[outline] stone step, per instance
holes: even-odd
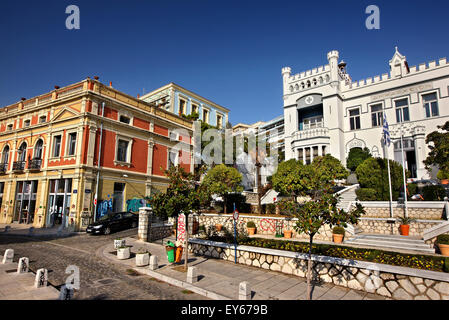
[[[344,243],[354,245],[371,248],[377,248],[395,250],[401,250],[417,252],[422,253],[427,253],[434,254],[436,250],[429,248],[431,247],[423,248],[414,246],[410,246],[397,244],[390,244],[382,243],[378,244],[370,242],[358,241],[353,242],[351,241],[344,241]]]
[[[419,244],[425,244],[423,240],[418,238],[409,236],[393,235],[371,234],[358,234],[357,239],[381,241],[390,242],[400,243]]]
[[[354,245],[381,248],[396,249],[401,250],[414,251],[424,253],[435,253],[435,250],[430,247],[430,245],[426,244],[423,240],[413,239],[408,239],[398,238],[403,236],[394,236],[372,235],[358,235],[350,239],[344,241],[344,243]]]

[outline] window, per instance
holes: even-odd
[[[315,116],[317,117],[304,118],[303,121],[303,130],[313,129],[314,128],[323,127],[323,117],[321,116]]]
[[[371,106],[372,125],[372,127],[378,127],[383,125],[383,117],[382,104],[378,104]]]
[[[438,116],[439,114],[437,98],[437,94],[436,93],[433,93],[429,94],[423,95],[423,98],[426,115],[427,118],[432,117]]]
[[[58,136],[54,136],[53,141],[53,157],[58,157],[60,156],[61,142],[61,135],[56,135]]]
[[[180,99],[179,102],[179,115],[186,114],[186,101],[182,99]]]
[[[31,123],[31,120],[27,119],[28,120],[24,120],[24,127],[29,127]]]
[[[77,133],[75,132],[71,132],[73,133],[69,133],[68,138],[68,150],[67,155],[71,155],[69,156],[75,155],[76,151],[76,143]]]
[[[175,150],[171,150],[170,152],[169,150],[168,169],[170,169],[172,167],[177,166],[178,162],[178,152]]]
[[[8,124],[7,126],[7,130],[10,131],[14,130],[13,129],[13,124]]]
[[[18,161],[22,162],[26,161],[26,153],[27,145],[25,142],[21,144],[18,150]]]
[[[199,106],[195,104],[192,104],[192,114],[195,113],[197,113],[198,115],[199,111]]]
[[[45,115],[41,116],[39,118],[39,123],[45,123],[47,119],[47,116]]]
[[[406,121],[410,121],[408,104],[408,100],[406,97],[405,99],[397,100],[395,101],[396,111],[396,119],[398,123],[404,122]]]
[[[123,115],[120,115],[119,120],[119,121],[123,123],[130,124],[131,119],[129,119],[131,118]]]
[[[34,158],[36,159],[40,159],[42,158],[43,142],[44,141],[40,140],[36,143],[34,153]]]
[[[118,140],[117,153],[117,158],[116,156],[117,161],[124,162],[128,162],[128,151],[129,141],[128,141],[120,139]]]
[[[169,137],[171,141],[176,141],[178,140],[178,136],[177,132],[171,131],[169,133]]]
[[[209,123],[209,111],[207,109],[203,109],[203,122]]]
[[[9,160],[9,146],[7,146],[3,149],[2,156],[2,162],[3,164],[7,164]]]
[[[221,115],[217,115],[217,126],[218,128],[222,128],[223,122],[223,117]]]
[[[349,110],[350,126],[350,130],[355,130],[360,129],[360,111],[357,107],[357,109]]]

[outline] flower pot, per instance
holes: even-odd
[[[341,234],[333,234],[333,242],[336,243],[342,243],[343,239],[343,235]]]
[[[447,244],[438,244],[438,246],[442,255],[447,256],[449,256],[449,245]]]
[[[439,182],[442,182],[440,183],[446,185],[449,184],[449,179],[443,179]]]
[[[126,240],[122,239],[115,239],[114,242],[114,248],[117,249],[120,247],[124,247],[126,243]]]
[[[176,249],[175,258],[175,262],[177,263],[181,263],[182,255],[183,251],[183,247],[182,246],[178,246]]]
[[[409,225],[401,225],[399,226],[401,235],[407,236],[409,235],[409,231],[410,227]]]
[[[256,228],[248,228],[250,227],[247,228],[248,234],[249,235],[254,235],[256,232]]]
[[[149,253],[137,253],[136,256],[136,266],[138,267],[145,266],[149,265],[149,257],[150,257]]]
[[[223,226],[224,225],[218,224],[216,224],[215,227],[217,231],[221,231]]]
[[[291,238],[292,236],[292,231],[290,230],[286,230],[282,233],[284,233],[284,237],[287,238]]]
[[[118,248],[117,251],[117,258],[120,260],[125,260],[130,258],[130,249],[129,247],[125,247],[123,248]]]

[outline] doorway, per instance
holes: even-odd
[[[68,228],[68,216],[70,208],[70,203],[72,187],[72,179],[60,179],[56,180],[50,180],[49,187],[49,197],[48,204],[47,219],[46,223],[47,227],[61,226],[64,228]]]
[[[120,212],[124,211],[123,208],[124,201],[124,197],[125,183],[119,183],[115,182],[114,185],[113,204],[113,212]]]

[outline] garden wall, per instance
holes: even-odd
[[[445,203],[444,201],[408,201],[407,208],[408,217],[416,219],[429,220],[435,220],[446,219],[446,215],[444,211]],[[359,202],[364,206],[366,213],[363,217],[368,218],[390,218],[390,211],[389,202],[381,201],[368,201],[364,202]],[[393,218],[404,217],[404,206],[395,202],[392,203],[393,211]]]
[[[313,264],[313,279],[353,289],[377,294],[395,299],[418,300],[449,300],[449,273],[422,270],[354,260],[314,255],[312,256]],[[301,277],[306,277],[308,255],[301,253],[247,246],[237,246],[237,260],[240,264],[267,269]],[[189,251],[196,254],[230,261],[234,261],[234,245],[198,239],[190,239],[189,244]]]

